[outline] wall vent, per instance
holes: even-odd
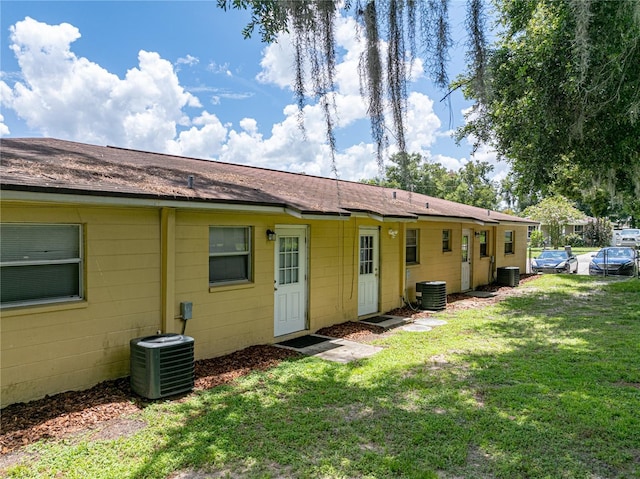
[[[155,399],[191,391],[194,385],[194,338],[178,334],[161,334],[133,339],[130,342],[130,380],[132,390],[139,395],[151,399]]]

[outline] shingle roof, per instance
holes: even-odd
[[[4,190],[14,190],[138,198],[192,202],[223,203],[285,207],[299,214],[332,215],[348,216],[353,213],[360,212],[387,218],[450,217],[486,222],[513,222],[532,223],[530,220],[406,191],[346,181],[213,161],[111,147],[105,147],[47,138],[0,139],[1,166],[0,187]],[[193,175],[193,189],[188,186],[188,177]]]

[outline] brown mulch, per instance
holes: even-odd
[[[80,431],[98,428],[142,409],[152,402],[133,393],[127,377],[103,382],[87,390],[61,393],[31,402],[14,404],[0,410],[0,456],[19,450],[22,447],[42,439],[58,439]],[[301,356],[295,351],[268,345],[261,345],[247,348],[221,357],[196,361],[195,368],[195,390],[209,389],[232,381],[255,370],[264,370],[274,367],[284,360]],[[318,330],[318,334],[355,341],[366,342],[388,332],[383,327],[350,321]],[[484,290],[493,292],[497,295],[489,298],[475,298],[460,294],[447,295],[447,310],[476,308],[494,303],[515,292],[514,288],[509,287],[487,286]],[[434,313],[405,307],[391,311],[386,314],[418,319]],[[520,275],[520,284],[535,278],[535,275]]]
[[[0,425],[0,454],[4,455],[41,439],[61,438],[83,430],[91,429],[125,415],[137,412],[152,402],[133,393],[130,387],[129,378],[122,378],[114,380],[105,381],[87,390],[65,392],[26,403],[13,404],[1,410]],[[195,390],[207,389],[230,382],[255,370],[265,370],[275,366],[285,359],[300,357],[298,352],[272,346],[263,345],[250,347],[221,357],[196,361],[195,366]]]

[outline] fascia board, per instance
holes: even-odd
[[[67,204],[75,204],[96,206],[139,207],[192,209],[205,210],[233,211],[269,213],[285,213],[285,208],[281,206],[212,202],[195,201],[195,200],[184,201],[142,198],[135,198],[120,196],[85,195],[77,194],[56,193],[10,190],[2,189],[1,195],[2,201],[16,201]]]

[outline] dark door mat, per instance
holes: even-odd
[[[314,345],[324,342],[329,340],[325,337],[315,336],[311,335],[303,336],[278,343],[276,344],[283,346],[299,349]]]
[[[377,324],[394,318],[392,318],[388,316],[376,316],[378,317],[374,317],[361,320],[362,322],[369,323]]]

